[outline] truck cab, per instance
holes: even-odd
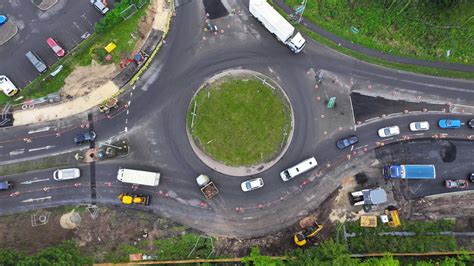
[[[7,190],[12,189],[14,185],[12,181],[0,181],[0,190]]]

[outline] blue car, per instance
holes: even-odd
[[[3,15],[0,15],[0,26],[4,25],[8,20],[7,16]]]
[[[461,121],[457,119],[440,119],[438,123],[439,127],[444,129],[453,128],[460,128],[461,126]]]

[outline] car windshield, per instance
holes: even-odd
[[[246,182],[246,184],[245,185],[247,189],[251,189],[252,187],[250,182]]]
[[[389,128],[385,128],[384,131],[385,135],[390,135],[391,133]]]
[[[450,120],[446,120],[446,124],[447,126],[451,126],[452,125],[452,121]]]

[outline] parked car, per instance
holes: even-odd
[[[4,25],[8,20],[8,17],[5,15],[0,15],[0,26]]]
[[[90,2],[101,14],[105,15],[109,10],[109,8],[101,1],[103,0],[90,0]]]
[[[427,121],[420,121],[418,122],[413,122],[409,124],[409,127],[411,131],[422,131],[429,130],[429,122]]]
[[[468,187],[468,182],[465,180],[445,180],[445,186],[448,188],[464,188]]]
[[[53,50],[57,57],[63,57],[65,54],[65,50],[51,37],[47,39],[47,43],[52,50]]]
[[[257,189],[263,187],[264,183],[262,178],[253,178],[255,179],[248,180],[241,183],[241,187],[244,192],[246,192]]]
[[[462,127],[461,126],[461,121],[457,119],[440,119],[438,123],[439,127],[445,129],[453,128],[453,129]]]
[[[93,142],[96,138],[96,133],[93,131],[89,131],[87,132],[81,133],[75,136],[74,138],[74,142],[79,145],[83,144],[87,142]]]
[[[468,179],[472,182],[474,183],[474,171],[472,174],[471,172],[468,176]]]
[[[342,150],[355,144],[359,142],[359,140],[357,136],[354,135],[347,138],[342,139],[336,142],[336,146],[341,150]]]
[[[470,119],[472,120],[469,120],[467,124],[468,124],[468,126],[472,129],[474,129],[474,119]]]
[[[41,58],[39,55],[34,52],[30,51],[28,51],[25,55],[30,62],[40,74],[46,72],[48,68],[45,62]]]
[[[66,169],[59,169],[53,172],[53,179],[57,181],[69,180],[79,178],[80,176],[80,169],[78,168],[70,168]]]
[[[379,137],[385,138],[383,137],[389,137],[393,136],[398,135],[400,134],[400,130],[398,126],[389,126],[391,127],[387,127],[379,129],[378,132]]]
[[[6,95],[10,97],[14,96],[20,91],[16,87],[7,76],[3,75],[0,75],[0,88],[3,92]]]
[[[13,188],[14,184],[12,181],[0,181],[0,190],[8,190]]]

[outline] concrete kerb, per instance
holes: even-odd
[[[131,85],[133,85],[136,80],[137,80],[144,70],[146,70],[153,57],[154,57],[162,45],[163,39],[166,34],[169,30],[169,26],[171,22],[171,20],[172,12],[168,17],[168,23],[167,21],[166,29],[158,45],[154,50],[152,54],[142,66],[138,71],[129,83]],[[102,104],[112,97],[117,97],[126,91],[126,86],[119,86],[118,91],[111,95],[104,97],[106,99],[102,99],[98,105]],[[47,119],[41,122],[59,119],[66,117],[56,117],[58,118],[47,120],[49,119]],[[80,111],[76,113],[79,113],[87,110],[80,110]],[[58,105],[60,104],[55,104]],[[29,124],[31,123],[26,123]],[[22,125],[24,124],[19,124]]]
[[[148,67],[152,60],[160,49],[169,30],[171,21],[172,13],[168,18],[167,24],[165,30],[159,43],[147,60],[138,71],[131,80],[129,84],[132,85],[137,81],[142,74]],[[174,8],[173,1],[168,0],[167,2],[171,4],[172,8],[172,11]]]
[[[0,33],[0,46],[6,43],[18,33],[18,26],[11,21],[10,20],[5,24],[3,25],[1,30]],[[3,37],[4,31],[8,31],[11,30],[11,32],[5,32],[6,36]]]
[[[199,91],[217,80],[229,75],[236,76],[245,75],[249,75],[266,81],[273,89],[277,91],[286,102],[290,112],[290,129],[284,145],[277,156],[270,161],[264,162],[256,165],[235,167],[226,165],[213,159],[199,148],[195,142],[188,125],[188,121],[186,121],[186,133],[190,144],[193,150],[200,160],[209,167],[221,173],[232,176],[246,176],[258,174],[270,168],[280,160],[286,152],[292,140],[294,128],[294,112],[290,101],[284,90],[273,80],[269,77],[261,73],[251,70],[235,69],[231,69],[218,73],[210,78],[197,89],[191,101],[192,102]],[[191,104],[189,108],[192,108]]]
[[[32,3],[40,9],[40,10],[45,11],[49,9],[55,5],[56,3],[57,5],[58,0],[39,0],[42,2],[38,4],[34,2],[36,1],[35,0],[31,0]]]

